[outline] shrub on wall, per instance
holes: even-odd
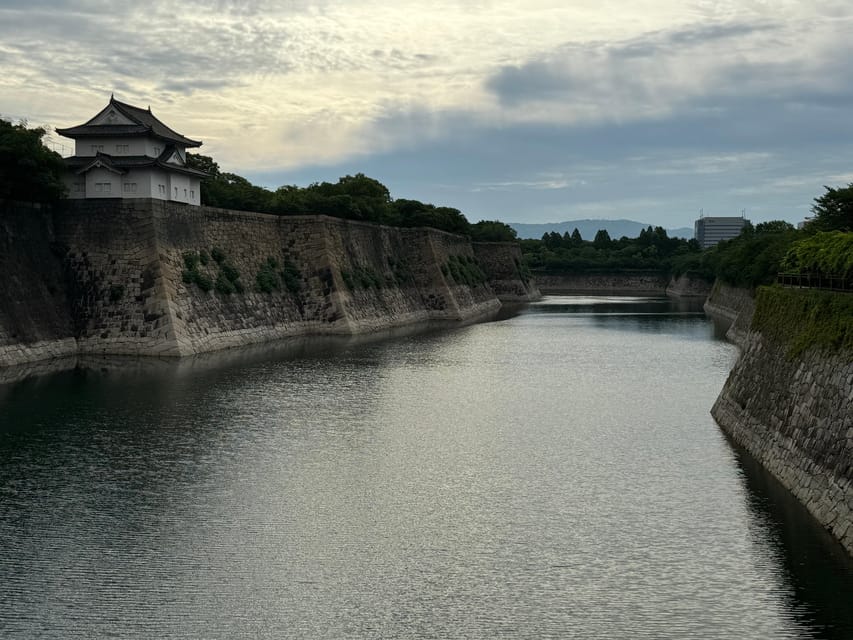
[[[211,250],[210,256],[204,251],[199,252],[189,251],[182,254],[185,268],[182,273],[182,279],[185,284],[195,284],[203,291],[207,292],[214,288],[221,294],[228,295],[235,292],[242,293],[245,289],[239,279],[239,271],[231,264],[227,262],[225,253],[221,249],[215,248]],[[200,266],[208,264],[211,256],[218,265],[217,276],[215,281],[206,273],[201,270]]]
[[[287,290],[293,295],[297,295],[301,292],[302,286],[302,279],[301,272],[295,264],[286,259],[281,276]]]
[[[266,261],[262,264],[260,269],[256,276],[256,281],[257,289],[265,294],[279,289],[280,285],[279,277],[277,273],[278,265],[277,261],[273,257],[268,257]]]

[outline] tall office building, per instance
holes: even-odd
[[[708,217],[700,217],[694,224],[694,236],[703,249],[713,246],[723,240],[727,240],[738,236],[741,232],[744,226],[751,222],[743,217]]]

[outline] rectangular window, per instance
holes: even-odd
[[[104,192],[107,193],[111,193],[111,183],[104,183]]]
[[[103,151],[103,145],[91,145],[91,148],[93,155],[100,151]]]
[[[161,152],[161,148],[159,147],[154,147],[153,149],[155,156],[159,156]]]
[[[128,153],[129,149],[129,145],[125,144],[116,144],[116,153]]]
[[[194,190],[191,190],[190,192],[190,196],[191,200],[194,200],[195,198],[195,194]]]
[[[188,197],[187,196],[187,190],[188,189],[184,188],[184,198]]]
[[[174,187],[174,197],[177,198],[178,196],[178,187]]]
[[[125,193],[136,193],[137,191],[137,183],[124,183],[123,185],[123,189]]]

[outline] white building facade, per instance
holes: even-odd
[[[200,182],[207,174],[187,166],[186,149],[201,146],[201,142],[184,137],[167,126],[154,116],[149,109],[143,109],[118,101],[111,97],[109,104],[85,124],[57,130],[58,134],[75,140],[75,155],[65,159],[67,170],[65,178],[68,195],[70,199],[97,198],[151,198],[197,205],[201,203]]]

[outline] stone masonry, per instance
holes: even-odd
[[[492,284],[530,301],[539,295],[532,282],[512,282],[509,273],[518,273],[517,248],[497,242],[476,250],[467,238],[431,229],[401,229],[320,216],[274,216],[142,199],[76,201],[51,213],[41,212],[27,219],[5,216],[6,228],[0,230],[0,241],[9,244],[23,234],[31,245],[10,268],[26,285],[0,294],[0,366],[71,354],[182,356],[293,336],[361,333],[422,322],[471,320],[497,312],[501,304]],[[455,282],[449,263],[479,266],[486,280]],[[24,256],[35,251],[42,259],[40,265],[26,263]],[[19,309],[36,309],[35,318],[23,317]]]
[[[853,555],[853,356],[826,353],[813,349],[794,359],[788,358],[781,347],[772,343],[757,332],[749,332],[743,351],[712,410],[712,414],[720,426],[776,476],[841,543]]]
[[[740,347],[741,354],[711,412],[720,427],[753,456],[805,505],[815,518],[837,538],[849,553],[853,555],[853,353],[830,353],[813,348],[794,358],[788,356],[784,347],[768,339],[750,327],[755,305],[752,292],[716,283],[705,307],[710,314],[726,317],[733,322],[726,336]]]

